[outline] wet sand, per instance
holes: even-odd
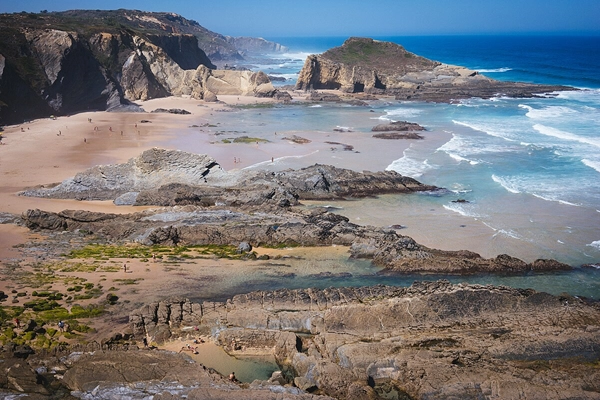
[[[139,104],[148,112],[158,108],[178,108],[190,111],[190,115],[155,113],[121,113],[91,112],[53,119],[42,119],[6,128],[0,149],[0,213],[20,214],[34,208],[57,212],[67,209],[81,209],[100,212],[125,213],[140,211],[140,207],[115,206],[111,201],[96,201],[56,200],[21,197],[16,194],[27,187],[57,183],[95,165],[124,162],[153,147],[187,150],[209,154],[227,170],[254,168],[278,169],[306,167],[316,162],[359,170],[380,170],[411,144],[407,141],[379,141],[363,133],[333,132],[327,126],[328,132],[303,132],[298,135],[311,139],[310,143],[300,144],[282,139],[283,133],[265,132],[271,142],[225,144],[221,140],[228,135],[217,135],[218,127],[209,127],[216,116],[231,118],[230,129],[244,130],[234,112],[229,112],[228,105],[268,102],[273,100],[239,96],[219,96],[221,103],[207,103],[186,98],[170,98],[150,100]],[[184,295],[195,299],[224,297],[228,294],[253,290],[252,281],[267,276],[275,282],[282,276],[291,277],[330,271],[348,257],[347,249],[330,248],[314,251],[300,248],[295,268],[284,265],[222,260],[201,260],[173,265],[131,259],[125,260],[114,259],[107,263],[117,271],[98,273],[74,272],[67,275],[82,278],[95,285],[101,283],[106,290],[114,286],[124,302],[121,310],[97,321],[99,332],[123,328],[121,316],[148,301],[155,301],[173,295]],[[24,228],[11,225],[0,225],[0,263],[9,263],[16,258],[23,257],[15,247],[26,242],[38,243],[42,238]],[[15,289],[30,292],[35,288],[11,282],[9,274],[0,277],[0,289],[8,293]],[[344,151],[342,145],[331,145],[328,141],[353,144],[356,151]],[[136,284],[119,286],[115,281],[134,278]],[[445,244],[433,240],[427,246],[446,248]],[[51,289],[63,291],[67,288],[58,283]],[[305,95],[297,94],[295,100],[303,100]],[[338,271],[344,274],[350,267],[346,266]],[[29,297],[23,297],[18,304],[27,301]],[[380,225],[398,223],[391,220]],[[121,270],[125,263],[129,271]],[[99,301],[92,299],[81,304]],[[356,217],[352,222],[361,223]]]

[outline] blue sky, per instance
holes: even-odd
[[[210,0],[169,0],[85,0],[33,0],[13,1],[5,0],[0,3],[0,12],[37,12],[41,10],[60,11],[71,9],[113,9],[122,8],[174,12],[197,21],[206,28],[225,35],[275,37],[298,36],[384,36],[454,34],[537,33],[600,34],[600,0]]]

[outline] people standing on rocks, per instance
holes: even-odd
[[[58,327],[60,331],[60,332],[64,332],[64,329],[65,325],[63,321],[62,320],[58,322]]]
[[[229,380],[236,383],[239,382],[237,378],[236,377],[234,372],[232,372],[229,376]]]
[[[145,336],[143,339],[143,344],[146,349],[148,346],[148,340]]]
[[[15,325],[18,328],[22,327],[21,326],[19,318],[16,318],[14,319]]]

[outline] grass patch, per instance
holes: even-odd
[[[291,242],[287,243],[279,243],[271,245],[267,244],[261,244],[261,247],[266,248],[272,249],[276,249],[295,248],[302,247],[302,245],[298,243],[294,242]]]
[[[252,137],[246,136],[241,136],[233,139],[233,143],[268,143],[269,141],[265,139]]]
[[[143,262],[149,262],[154,254],[160,262],[165,255],[167,260],[184,259],[191,259],[198,258],[198,255],[210,255],[222,258],[243,258],[242,255],[237,254],[237,247],[228,245],[207,245],[175,246],[171,247],[165,246],[146,246],[134,245],[120,246],[92,244],[78,250],[73,250],[66,257],[81,259],[92,258],[92,259],[129,258],[139,259]],[[112,265],[99,268],[103,271],[117,271],[122,270],[120,266]],[[258,139],[252,138],[251,141],[255,141]],[[76,284],[80,285],[83,283],[79,282]],[[83,263],[80,265],[89,265]]]
[[[143,280],[143,278],[133,278],[131,279],[114,279],[113,282],[117,282],[117,284],[124,285],[134,285]]]
[[[272,103],[264,102],[260,103],[256,102],[258,103],[250,104],[243,104],[232,106],[232,108],[241,109],[267,109],[274,108],[276,105]]]

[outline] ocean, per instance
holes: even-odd
[[[387,121],[406,120],[426,126],[425,140],[412,142],[408,148],[388,159],[377,158],[373,164],[416,178],[421,182],[449,189],[444,195],[387,196],[361,201],[328,203],[353,222],[381,226],[401,224],[407,227],[399,233],[414,237],[420,244],[443,243],[443,248],[454,250],[466,248],[489,258],[505,253],[530,261],[540,258],[553,258],[577,267],[587,263],[597,266],[568,275],[558,274],[551,285],[563,286],[562,279],[572,280],[574,294],[580,288],[588,297],[600,297],[600,195],[600,37],[524,36],[447,36],[443,37],[375,37],[403,45],[408,51],[445,63],[464,66],[495,79],[571,86],[577,89],[529,99],[513,99],[500,96],[486,100],[470,99],[451,104],[439,104],[419,102],[375,101],[365,108],[336,105],[277,107],[240,115],[248,133],[257,137],[264,129],[294,132],[325,132],[332,126],[342,127],[356,133],[368,134],[373,125]],[[289,47],[289,52],[250,60],[251,67],[288,80],[276,84],[294,84],[307,55],[320,52],[342,44],[345,38],[267,38]],[[298,167],[298,158],[292,163],[281,163],[280,167]],[[351,164],[340,157],[338,166],[351,168]],[[310,155],[300,156],[307,165],[312,164]],[[225,126],[231,116],[218,116]]]

